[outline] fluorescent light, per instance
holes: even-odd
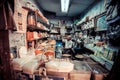
[[[61,10],[62,12],[67,13],[68,11],[70,0],[61,0]]]

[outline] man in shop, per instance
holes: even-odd
[[[78,35],[76,35],[73,41],[74,41],[74,46],[73,50],[74,54],[83,53],[84,52],[83,48],[84,46],[84,42],[83,33],[78,33]]]
[[[71,54],[71,58],[74,59],[75,59],[75,54],[74,54],[72,49],[73,47],[73,41],[71,40],[71,36],[69,34],[66,39],[62,39],[62,40],[65,44],[64,48],[63,46],[64,50],[63,53],[70,54]]]

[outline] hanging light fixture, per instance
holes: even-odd
[[[70,0],[61,0],[61,10],[63,13],[67,13],[68,11]]]

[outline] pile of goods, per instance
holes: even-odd
[[[72,64],[69,60],[61,59],[56,59],[58,60],[55,59],[53,60],[52,60],[48,62],[45,63],[45,66],[47,71],[60,72],[71,72],[74,68],[74,64]]]

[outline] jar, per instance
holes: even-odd
[[[28,25],[30,26],[35,25],[35,15],[31,13],[31,14],[28,15]]]

